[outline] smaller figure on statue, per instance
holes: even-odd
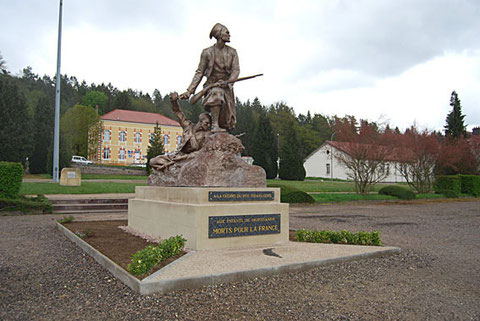
[[[172,110],[178,119],[183,129],[183,134],[181,144],[177,147],[177,151],[173,153],[162,155],[158,155],[150,160],[150,165],[159,172],[178,162],[187,160],[193,158],[196,152],[202,148],[207,137],[211,135],[210,126],[211,128],[211,118],[209,114],[205,112],[199,115],[199,120],[197,124],[195,124],[186,118],[178,103],[178,93],[174,92],[170,94],[170,101],[172,106]]]

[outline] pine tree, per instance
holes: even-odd
[[[255,130],[252,141],[252,156],[254,159],[254,165],[259,165],[265,170],[267,179],[272,179],[276,177],[278,169],[277,164],[277,157],[278,153],[276,136],[273,132],[269,119],[265,112],[261,112],[257,127]]]
[[[451,95],[450,105],[454,109],[447,115],[445,129],[445,136],[449,138],[453,138],[466,137],[466,127],[464,121],[465,115],[462,115],[461,107],[461,103],[456,92],[454,90]]]
[[[34,132],[33,149],[33,153],[29,159],[31,173],[47,173],[48,154],[49,148],[53,141],[54,121],[54,103],[44,95],[37,102],[34,118]]]
[[[282,143],[280,149],[280,159],[279,178],[287,180],[297,180],[304,181],[306,174],[303,164],[303,160],[300,151],[300,142],[297,136],[295,125],[296,125],[294,120],[290,118],[288,126],[286,126]]]
[[[157,122],[154,131],[150,138],[150,144],[148,148],[147,149],[147,165],[146,163],[147,172],[149,173],[151,172],[150,161],[153,158],[164,153],[163,144],[163,137],[161,133],[161,130]]]
[[[27,109],[27,104],[24,96],[20,91],[15,81],[15,79],[7,75],[0,75],[0,161],[23,162],[27,156],[31,156],[32,148],[32,142],[31,119]]]

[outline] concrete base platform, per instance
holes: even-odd
[[[142,294],[163,293],[215,284],[238,281],[251,278],[272,275],[281,273],[306,270],[325,265],[400,253],[401,249],[396,247],[382,247],[288,242],[280,245],[247,247],[242,249],[221,249],[193,251],[143,280],[139,280],[124,270],[119,266],[57,222],[57,228],[121,281],[134,290]]]

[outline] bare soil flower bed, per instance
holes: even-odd
[[[141,237],[130,234],[119,228],[119,226],[128,226],[128,220],[110,220],[108,221],[76,221],[62,224],[67,228],[74,233],[79,233],[89,234],[82,239],[127,271],[127,267],[131,262],[131,258],[135,253],[149,245],[156,244],[147,241]],[[156,266],[147,274],[143,275],[138,278],[145,278],[184,255],[187,252],[183,251],[180,255],[173,257],[162,262]]]

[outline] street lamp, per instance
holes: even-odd
[[[279,166],[280,156],[279,158],[280,151],[279,146],[280,148],[279,141],[279,133],[277,133],[277,178],[279,178]]]
[[[61,75],[60,71],[61,59],[61,46],[62,24],[62,12],[63,0],[60,0],[59,7],[58,37],[57,58],[56,88],[55,110],[54,129],[54,135],[53,158],[53,171],[52,169],[53,180],[54,184],[59,182],[59,146],[60,110],[60,85]]]

